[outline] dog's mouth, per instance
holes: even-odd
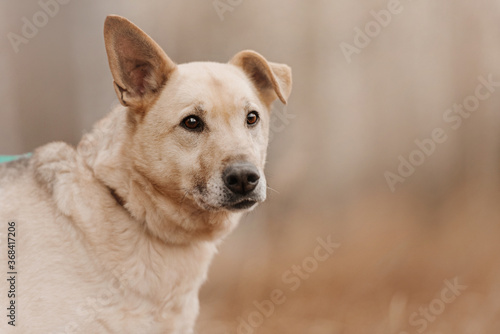
[[[229,211],[240,211],[250,209],[260,202],[263,202],[260,199],[251,197],[244,197],[246,198],[227,199],[221,203],[215,204],[211,204],[207,203],[204,199],[195,199],[198,204],[204,209],[210,211],[228,210]]]
[[[258,201],[250,199],[244,199],[240,201],[237,201],[239,202],[229,204],[225,206],[228,209],[233,211],[242,210],[248,209],[257,204]]]

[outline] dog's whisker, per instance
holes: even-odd
[[[278,194],[279,194],[279,191],[278,191],[274,189],[269,186],[267,186],[267,189],[271,191],[273,191]]]

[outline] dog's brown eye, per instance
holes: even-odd
[[[195,130],[199,131],[202,130],[203,123],[202,122],[197,116],[192,115],[187,117],[181,122],[182,126],[189,130]]]
[[[186,119],[184,123],[186,127],[192,129],[196,128],[199,124],[198,120],[196,118],[192,117]]]
[[[247,124],[249,125],[253,125],[257,123],[259,119],[259,116],[257,112],[255,111],[251,111],[253,112],[248,113],[247,118]]]

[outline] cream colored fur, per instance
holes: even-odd
[[[229,64],[207,63],[174,64],[146,34],[123,17],[109,16],[105,25],[105,39],[116,92],[121,103],[73,148],[65,143],[52,143],[37,149],[31,158],[0,165],[0,260],[3,278],[7,270],[7,221],[16,222],[16,327],[7,325],[8,287],[5,278],[0,282],[1,333],[35,334],[40,333],[138,333],[191,334],[198,312],[198,290],[206,278],[209,265],[218,244],[237,224],[242,211],[228,209],[221,179],[222,169],[229,163],[243,159],[257,166],[262,175],[255,197],[259,203],[265,199],[266,187],[263,171],[266,157],[271,103],[278,98],[285,102],[291,91],[291,71],[286,65],[270,63],[254,51],[244,51],[235,56]],[[193,113],[200,113],[207,125],[203,133],[193,133],[178,125],[182,119]],[[245,122],[246,113],[256,110],[260,116],[260,123],[250,129]]]

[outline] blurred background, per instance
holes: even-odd
[[[80,137],[116,103],[102,37],[103,22],[107,14],[124,15],[153,37],[176,63],[203,60],[226,62],[241,49],[255,49],[271,61],[286,63],[293,68],[294,86],[288,106],[275,105],[267,174],[271,188],[267,202],[245,217],[238,229],[223,242],[200,295],[202,308],[197,327],[200,334],[297,333],[317,334],[364,333],[451,333],[498,334],[500,323],[500,1],[430,0],[313,1],[279,0],[62,1],[0,1],[0,154],[18,154],[31,151],[47,142],[61,140],[76,145]]]

